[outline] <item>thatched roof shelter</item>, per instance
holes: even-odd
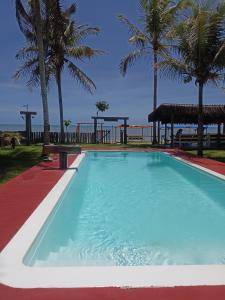
[[[173,122],[175,124],[198,124],[198,105],[190,104],[162,104],[154,111],[148,115],[148,121],[151,122],[155,121],[159,121],[164,124]],[[203,105],[203,124],[218,124],[225,123],[225,105]]]

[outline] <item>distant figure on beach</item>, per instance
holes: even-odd
[[[183,129],[179,129],[176,134],[176,138],[178,138],[182,135]]]
[[[12,137],[11,140],[11,148],[14,149],[15,149],[16,141],[15,137]]]

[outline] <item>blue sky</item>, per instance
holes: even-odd
[[[73,80],[69,76],[65,70],[63,76],[64,119],[71,119],[73,123],[80,122],[91,122],[91,115],[96,114],[95,103],[100,100],[108,101],[110,108],[106,115],[130,116],[130,124],[147,123],[147,115],[152,109],[152,87],[151,60],[139,60],[133,67],[129,69],[126,77],[122,77],[119,71],[120,59],[131,50],[128,40],[128,32],[126,27],[117,20],[117,14],[124,14],[137,25],[140,13],[137,0],[77,0],[78,10],[76,14],[77,23],[100,27],[101,31],[98,37],[87,38],[86,44],[98,49],[104,49],[108,54],[77,65],[93,79],[97,87],[96,91],[92,96]],[[23,104],[29,104],[30,110],[39,112],[33,124],[42,124],[42,106],[39,88],[34,88],[32,92],[27,89],[24,79],[16,82],[11,78],[21,63],[15,60],[16,51],[25,45],[24,38],[18,27],[15,16],[15,0],[1,0],[0,5],[0,38],[1,42],[0,53],[0,123],[9,123],[18,124],[23,122],[19,115],[19,111],[23,108]],[[197,103],[197,89],[193,83],[186,85],[160,78],[159,82],[158,103]],[[53,82],[48,94],[49,102],[50,124],[58,124],[59,118],[56,87]],[[222,88],[216,88],[212,86],[208,86],[205,91],[204,103],[225,104],[225,94]],[[75,1],[62,0],[62,5],[66,7]]]

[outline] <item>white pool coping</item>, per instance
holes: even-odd
[[[86,153],[82,153],[76,159],[69,169],[63,175],[54,187],[3,250],[0,254],[0,282],[11,287],[24,288],[62,288],[107,287],[164,287],[187,286],[225,285],[225,265],[184,265],[140,266],[122,267],[124,266],[90,267],[30,267],[23,264],[23,259],[43,225],[57,203],[61,195],[73,176],[77,171],[81,162]],[[173,156],[178,160],[204,171],[225,181],[225,176],[185,160],[179,157]]]

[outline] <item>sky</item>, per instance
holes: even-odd
[[[65,69],[63,73],[62,83],[64,107],[64,119],[70,119],[73,123],[82,122],[91,122],[91,116],[96,115],[95,102],[105,100],[111,107],[104,115],[109,116],[129,116],[129,124],[147,124],[147,116],[152,110],[152,86],[151,59],[141,59],[132,66],[125,77],[119,73],[119,64],[122,57],[133,49],[128,42],[129,34],[125,25],[119,22],[117,16],[122,13],[137,25],[139,24],[140,10],[137,0],[77,0],[76,3],[78,8],[74,19],[80,24],[87,24],[101,29],[99,36],[89,37],[84,43],[92,48],[105,50],[105,54],[97,57],[90,61],[76,62],[79,67],[88,74],[96,84],[97,88],[93,95],[84,90],[75,80],[70,77]],[[18,26],[15,15],[15,0],[0,0],[0,39],[1,43],[0,52],[0,124],[20,124],[24,122],[19,115],[19,111],[24,109],[24,105],[28,104],[31,111],[37,111],[37,116],[33,119],[33,124],[42,124],[42,105],[40,93],[40,88],[35,88],[31,91],[27,88],[25,80],[16,81],[12,78],[22,62],[15,60],[16,51],[25,46],[25,40]],[[197,89],[193,83],[185,84],[174,82],[161,77],[159,81],[158,92],[158,105],[165,103],[197,103]],[[59,125],[59,115],[57,95],[57,90],[53,81],[48,94],[50,124]],[[225,104],[225,94],[223,89],[209,86],[205,89],[204,98],[204,103]],[[62,7],[67,7],[75,1],[62,0]]]

